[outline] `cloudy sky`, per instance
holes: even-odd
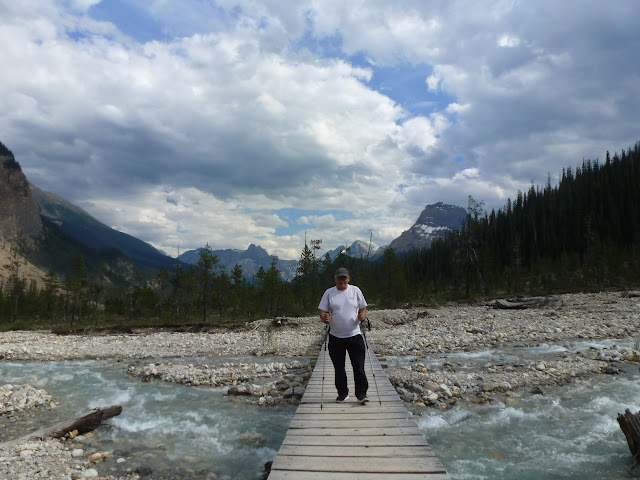
[[[322,238],[325,250],[359,238],[385,245],[411,226],[426,205],[440,201],[466,207],[468,194],[496,210],[534,183],[556,182],[562,168],[634,145],[640,138],[640,47],[640,2],[588,0],[563,1],[353,0],[0,0],[0,140],[12,150],[31,183],[65,197],[108,225],[142,239],[171,254],[209,244],[214,248],[245,248],[252,242],[283,258],[298,259],[306,230],[308,238]]]

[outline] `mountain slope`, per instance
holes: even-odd
[[[163,254],[150,245],[130,235],[115,230],[100,222],[81,208],[74,205],[62,197],[42,190],[31,184],[31,189],[40,214],[59,226],[66,235],[91,248],[115,248],[121,251],[138,266],[143,267],[159,268],[163,266],[168,268],[175,266],[175,260]]]
[[[427,205],[416,222],[410,229],[405,231],[397,238],[393,240],[389,246],[394,249],[396,253],[401,254],[413,250],[425,247],[429,247],[435,238],[443,237],[447,231],[456,230],[460,229],[467,212],[464,208],[439,202],[435,204]]]

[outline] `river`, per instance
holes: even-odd
[[[59,362],[0,362],[0,378],[3,383],[26,383],[48,391],[61,405],[54,411],[10,418],[0,417],[0,441],[18,435],[18,429],[33,428],[43,418],[52,423],[77,416],[96,406],[123,404],[123,414],[109,421],[114,427],[97,431],[95,440],[101,451],[112,451],[126,462],[109,466],[119,471],[140,466],[152,468],[154,479],[184,478],[257,479],[262,472],[264,463],[275,457],[295,410],[294,406],[260,407],[224,395],[222,389],[185,386],[160,382],[146,383],[125,374],[126,362],[87,361]],[[615,417],[627,408],[640,410],[640,389],[638,366],[625,365],[621,375],[599,375],[545,391],[545,395],[526,395],[511,404],[459,405],[447,411],[424,409],[417,412],[416,421],[454,480],[480,479],[571,479],[592,480],[633,478],[627,469],[632,459]],[[535,348],[514,348],[456,355],[443,355],[426,360],[433,366],[446,361],[470,368],[481,368],[482,364],[517,358],[543,358],[567,349],[590,348],[590,343],[570,345],[545,345]],[[282,361],[277,358],[214,358],[195,361]],[[411,362],[410,358],[392,358],[389,363]]]

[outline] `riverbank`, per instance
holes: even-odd
[[[377,355],[399,357],[408,360],[399,366],[390,365],[388,375],[404,401],[415,404],[447,408],[461,400],[482,402],[508,399],[509,394],[538,393],[548,386],[566,384],[576,378],[601,373],[615,373],[615,362],[637,362],[640,358],[638,349],[620,349],[592,343],[603,339],[640,337],[640,324],[636,320],[640,310],[638,297],[622,292],[604,292],[592,294],[575,294],[550,297],[538,303],[538,307],[521,310],[496,309],[491,304],[447,305],[436,308],[415,307],[403,309],[370,311],[369,317],[372,327],[367,337]],[[219,366],[202,361],[195,365],[190,361],[180,362],[179,357],[212,357],[236,355],[299,357],[316,353],[323,336],[323,326],[316,317],[259,320],[238,330],[220,329],[205,333],[157,332],[140,331],[133,334],[60,336],[45,332],[8,332],[0,335],[0,359],[48,361],[53,360],[108,359],[115,361],[136,361],[124,367],[129,375],[183,384],[240,387],[230,393],[248,394],[257,402],[272,404],[272,398],[281,399],[298,387],[297,398],[308,376],[301,367],[294,373],[278,372],[278,367],[260,365]],[[506,346],[535,348],[547,344],[557,344],[563,347],[554,357],[538,361],[533,357],[529,363],[501,362],[469,366],[464,362],[426,362],[422,359],[455,354],[471,354]],[[156,359],[154,364],[145,364],[144,359]],[[256,380],[268,376],[269,382]]]
[[[595,294],[562,295],[548,299],[537,308],[522,310],[502,310],[483,304],[373,311],[368,315],[373,326],[367,337],[377,354],[387,356],[389,366],[387,373],[401,396],[412,410],[428,408],[451,409],[462,402],[509,404],[524,396],[543,393],[548,388],[600,373],[615,373],[621,362],[637,362],[638,348],[621,348],[607,340],[640,337],[637,315],[640,310],[637,298],[617,292]],[[286,397],[293,402],[303,391],[309,366],[295,357],[316,353],[323,336],[323,327],[316,317],[262,320],[236,331],[214,331],[207,333],[141,332],[131,335],[59,336],[46,332],[8,332],[0,335],[0,357],[9,360],[55,360],[108,359],[122,363],[123,372],[148,381],[169,381],[189,385],[227,386],[230,394],[238,394],[251,401],[268,405]],[[278,356],[289,357],[292,361],[244,364],[215,362],[178,357],[216,357],[229,355]],[[533,354],[526,360],[514,360],[508,357],[483,361],[485,353],[500,348],[530,348]],[[0,466],[16,463],[18,453],[0,450]],[[86,457],[79,460],[75,473],[80,479],[80,468],[95,470]],[[30,460],[21,458],[25,468]]]

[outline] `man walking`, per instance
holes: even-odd
[[[349,392],[345,367],[346,352],[348,352],[353,370],[355,383],[355,393],[359,403],[364,404],[370,401],[367,397],[368,381],[364,370],[366,347],[358,325],[366,319],[367,309],[367,304],[359,287],[349,284],[350,278],[348,270],[344,268],[338,268],[335,273],[334,278],[336,286],[330,288],[325,291],[318,307],[320,311],[320,319],[329,325],[329,340],[328,349],[335,371],[335,384],[338,394],[336,402],[342,403],[349,398]]]

